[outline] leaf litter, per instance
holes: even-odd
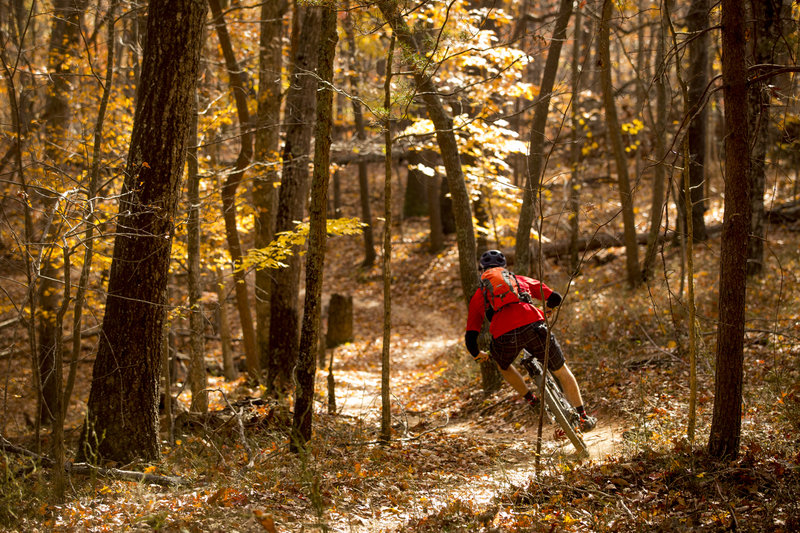
[[[70,496],[64,504],[49,503],[49,475],[13,455],[2,456],[4,471],[3,531],[630,531],[656,528],[665,531],[792,531],[800,528],[800,426],[800,305],[797,284],[784,283],[778,292],[775,280],[791,275],[787,264],[769,269],[748,312],[745,391],[741,453],[737,459],[715,462],[703,452],[713,411],[714,271],[710,268],[696,279],[701,332],[697,441],[686,441],[688,381],[680,301],[656,283],[646,294],[624,292],[614,280],[623,278],[618,265],[588,266],[573,288],[555,328],[588,406],[601,420],[596,431],[585,435],[591,454],[588,459],[575,459],[571,445],[545,424],[540,472],[535,472],[536,421],[507,386],[485,397],[480,388],[480,374],[462,346],[464,306],[459,302],[457,256],[452,247],[431,262],[430,273],[420,274],[419,261],[431,261],[419,245],[407,244],[393,263],[392,380],[393,439],[387,446],[376,443],[380,417],[380,371],[382,295],[379,269],[359,273],[360,283],[352,284],[352,266],[333,256],[326,275],[327,287],[353,290],[356,339],[333,352],[337,412],[329,415],[323,368],[318,378],[315,436],[306,455],[289,454],[287,445],[291,419],[291,398],[262,398],[262,390],[243,381],[211,383],[242,409],[247,442],[243,443],[221,394],[211,394],[212,417],[180,425],[175,443],[164,445],[162,462],[138,466],[143,470],[191,479],[192,488],[166,488],[130,482],[73,477]],[[358,240],[339,238],[335,246],[350,250],[341,257],[357,257]],[[701,262],[715,263],[711,250],[700,250]],[[556,287],[566,278],[553,271]],[[186,406],[191,397],[185,393],[179,399]]]

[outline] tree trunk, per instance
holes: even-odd
[[[489,189],[485,186],[481,186],[475,199],[473,202],[475,217],[477,224],[476,233],[477,231],[477,246],[478,250],[485,250],[489,249],[489,243],[488,238],[490,222],[488,206]]]
[[[62,141],[69,128],[71,115],[70,99],[71,87],[70,78],[74,75],[70,66],[76,63],[75,58],[78,50],[83,13],[87,5],[87,0],[55,0],[53,4],[52,20],[48,56],[48,79],[52,84],[48,88],[44,111],[41,116],[45,121],[45,138],[49,141],[46,145],[45,152],[50,163],[59,167],[63,158],[61,154]]]
[[[332,348],[353,341],[353,299],[352,295],[345,295],[335,293],[331,295],[328,311],[328,325],[326,337],[326,348]]]
[[[691,214],[694,241],[699,242],[707,240],[704,214],[706,209],[705,196],[705,181],[706,149],[708,114],[702,98],[708,83],[708,53],[709,41],[708,34],[709,0],[692,0],[686,22],[691,38],[689,45],[690,64],[688,71],[688,107],[692,116],[688,129],[689,149],[690,160],[683,164],[688,164],[690,191],[681,188],[682,194],[690,196],[692,209]],[[683,218],[687,217],[686,208],[680,208]],[[679,200],[678,205],[682,206],[686,203]],[[683,227],[689,226],[685,221]],[[663,157],[660,152],[658,157]]]
[[[138,458],[148,462],[160,458],[158,411],[162,326],[164,321],[165,297],[176,206],[178,201],[199,69],[206,4],[192,0],[151,0],[148,7],[147,37],[125,178],[120,199],[118,227],[108,285],[108,297],[79,452],[79,458],[92,460],[107,459],[125,463]]]
[[[749,133],[747,95],[747,70],[745,62],[745,39],[746,35],[744,5],[740,0],[722,0],[722,66],[725,121],[725,148],[726,152],[725,177],[725,199],[720,256],[719,301],[719,318],[717,336],[715,393],[714,410],[708,446],[709,454],[718,457],[738,455],[741,427],[746,278],[747,240],[750,229],[751,208],[749,194]]]
[[[622,208],[623,224],[625,239],[627,280],[630,287],[635,287],[641,283],[643,274],[639,271],[638,252],[632,194],[626,159],[623,147],[620,126],[615,105],[611,74],[612,69],[609,44],[610,22],[611,15],[615,5],[613,0],[603,0],[603,6],[598,39],[598,53],[601,64],[601,81],[609,138],[617,168],[620,200]]]
[[[523,190],[523,201],[516,236],[515,254],[517,259],[514,266],[517,273],[527,276],[532,270],[530,235],[535,219],[535,205],[537,201],[541,202],[538,193],[542,178],[545,155],[544,150],[546,122],[558,67],[561,50],[566,37],[566,28],[573,9],[573,0],[561,0],[558,14],[541,81],[538,100],[535,106],[533,122],[531,127],[526,184]]]
[[[308,250],[306,257],[306,288],[303,319],[296,373],[296,385],[291,446],[294,452],[304,448],[312,434],[315,372],[321,310],[321,299],[327,231],[327,200],[328,194],[331,136],[333,117],[333,79],[335,50],[338,39],[336,3],[330,2],[321,8],[321,22],[317,73],[320,79],[317,91],[315,138],[314,169],[312,180]]]
[[[255,178],[252,194],[256,212],[255,248],[267,247],[274,237],[277,205],[277,190],[275,185],[279,180],[278,167],[279,163],[281,90],[283,21],[288,5],[285,0],[275,0],[262,3],[259,54],[259,73],[257,115],[257,126],[255,136],[255,161],[263,165],[263,170]],[[256,340],[259,364],[263,370],[269,367],[270,296],[272,272],[267,269],[258,269],[255,274]]]
[[[55,281],[58,275],[58,270],[52,263],[50,258],[46,258],[42,263],[40,276],[41,282],[39,286],[38,333],[38,359],[40,383],[42,398],[40,409],[40,420],[45,424],[51,424],[57,415],[55,408],[60,391],[60,387],[55,378],[55,367],[56,351],[63,349],[56,341],[56,311],[59,305],[59,295]]]
[[[754,276],[762,273],[764,262],[764,243],[766,239],[764,195],[766,186],[766,157],[769,133],[771,103],[769,81],[750,84],[748,92],[750,131],[753,139],[750,172],[750,196],[752,216],[750,236],[748,240],[747,276]],[[779,27],[783,0],[749,0],[752,24],[748,32],[751,61],[754,65],[774,64],[777,50],[781,46]]]
[[[201,299],[200,266],[200,249],[201,239],[200,216],[200,194],[199,189],[200,181],[198,159],[198,133],[197,96],[195,96],[195,109],[191,126],[187,166],[188,194],[189,208],[187,226],[187,258],[190,323],[190,337],[191,353],[189,377],[192,392],[191,411],[205,413],[208,409],[208,395],[206,391],[207,385],[204,344],[204,317]]]
[[[345,17],[343,22],[348,48],[348,61],[350,70],[349,81],[350,89],[354,97],[351,101],[356,131],[356,138],[361,142],[366,141],[366,130],[364,116],[361,104],[358,99],[359,91],[359,80],[357,75],[359,71],[357,59],[355,34],[349,0],[345,0]],[[362,221],[365,225],[363,229],[365,255],[361,266],[368,268],[374,265],[376,258],[369,192],[369,185],[367,169],[367,164],[364,160],[357,163],[358,171],[358,178]]]
[[[45,154],[49,165],[67,172],[63,165],[65,157],[59,148],[68,145],[67,135],[70,125],[71,111],[69,100],[71,91],[70,78],[73,74],[70,67],[76,63],[79,31],[86,1],[64,0],[54,1],[48,56],[48,80],[52,83],[48,87],[42,118],[45,122],[44,130],[46,139]],[[57,415],[53,408],[61,388],[54,378],[54,359],[57,351],[62,349],[56,342],[55,318],[59,304],[57,280],[60,273],[50,258],[56,236],[49,232],[41,239],[46,249],[40,257],[39,313],[38,326],[38,360],[42,395],[41,420],[49,424]],[[55,209],[55,198],[59,192],[57,184],[51,198],[47,199],[44,209],[47,213]],[[57,176],[62,174],[52,173]]]
[[[245,270],[240,268],[243,255],[238,233],[237,224],[236,192],[253,157],[253,144],[247,98],[247,92],[240,67],[235,57],[220,4],[220,0],[209,0],[213,21],[223,53],[229,77],[229,83],[236,105],[240,131],[240,149],[234,168],[227,176],[222,191],[223,214],[229,251],[234,267],[235,292],[246,358],[247,371],[251,380],[258,381],[260,374],[260,365],[255,343],[255,335]]]
[[[223,272],[221,268],[217,266],[216,273],[216,285],[218,308],[217,306],[218,329],[220,337],[221,348],[223,363],[223,375],[227,381],[232,381],[238,377],[238,370],[233,360],[232,351],[232,338],[226,300],[227,293],[225,285]]]
[[[580,127],[579,111],[580,107],[581,52],[582,40],[582,15],[580,2],[575,8],[575,27],[573,35],[573,44],[571,68],[572,72],[571,87],[572,95],[570,117],[572,132],[571,136],[572,144],[570,159],[571,169],[568,186],[569,190],[568,196],[570,237],[570,275],[577,275],[580,268],[580,261],[578,253],[579,220],[580,208],[580,179],[583,161],[582,147],[583,143],[583,136],[579,133]]]
[[[424,163],[422,155],[418,150],[413,149],[408,151],[407,157],[408,167],[406,186],[404,195],[403,210],[403,218],[405,218],[429,215],[429,204],[435,203],[435,199],[439,197],[439,188],[429,202],[428,188],[427,186],[429,178],[419,169],[419,165]]]
[[[441,207],[439,202],[429,202],[429,218],[430,250],[431,253],[439,253],[444,247],[444,234],[443,229]],[[441,177],[436,172],[434,175],[429,177],[427,181],[427,198],[436,198],[439,194]]]
[[[378,0],[377,5],[405,50],[414,56],[408,63],[412,69],[416,87],[425,104],[429,116],[433,122],[445,169],[455,216],[462,295],[466,305],[478,284],[477,257],[470,202],[462,169],[459,151],[453,128],[453,119],[443,107],[438,91],[434,85],[430,73],[425,67],[434,67],[421,53],[415,38],[399,10],[396,0]]]
[[[454,210],[453,199],[450,193],[449,180],[439,180],[440,184],[438,195],[438,199],[442,231],[444,235],[451,235],[457,232],[457,227]]]
[[[656,62],[658,75],[654,81],[656,96],[656,105],[655,128],[654,134],[655,164],[653,171],[653,179],[652,198],[650,210],[650,226],[648,234],[647,245],[642,266],[642,272],[643,280],[652,279],[655,261],[660,241],[659,237],[665,208],[666,174],[663,159],[667,157],[666,150],[667,118],[666,77],[668,68],[664,64],[666,31],[665,24],[668,7],[665,3],[661,8],[666,11],[662,15],[656,50]],[[703,227],[703,233],[705,236],[705,228]]]
[[[391,437],[390,366],[391,332],[391,300],[392,216],[391,162],[392,158],[391,97],[392,68],[396,35],[392,35],[389,50],[387,54],[387,64],[384,85],[384,107],[386,111],[386,118],[383,125],[384,129],[385,162],[384,171],[384,216],[385,217],[383,247],[383,330],[381,364],[381,425],[379,436],[380,442],[388,443]]]
[[[303,20],[292,39],[296,44],[284,116],[287,126],[282,158],[283,168],[279,197],[275,232],[289,231],[295,229],[295,221],[302,219],[308,192],[308,167],[313,120],[315,115],[317,82],[315,78],[306,74],[316,70],[321,16],[320,9],[315,7],[302,7],[298,6],[294,16]],[[288,267],[279,269],[273,273],[271,304],[269,355],[266,386],[268,390],[287,387],[291,384],[291,371],[297,359],[299,336],[299,286],[301,265],[299,255],[295,253],[286,260]]]

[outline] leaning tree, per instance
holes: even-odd
[[[127,462],[135,458],[153,460],[159,458],[158,415],[162,325],[165,319],[167,279],[176,212],[193,112],[207,2],[200,0],[151,0],[148,6],[146,41],[124,184],[119,197],[119,214],[108,287],[108,296],[79,453],[80,458],[96,460],[101,458]]]

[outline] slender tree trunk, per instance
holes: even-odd
[[[422,216],[429,215],[434,204],[438,206],[438,202],[440,187],[440,179],[434,179],[437,185],[432,195],[428,193],[429,187],[429,181],[433,176],[429,177],[418,167],[425,162],[423,155],[419,150],[412,149],[407,152],[407,175],[406,184],[403,201],[403,218]],[[426,152],[427,155],[432,155],[432,152]]]
[[[691,199],[691,224],[693,228],[693,241],[698,242],[707,240],[704,214],[706,209],[705,190],[706,147],[708,114],[702,98],[708,83],[708,53],[709,41],[708,32],[709,0],[692,0],[686,22],[691,38],[689,45],[690,62],[687,81],[688,87],[688,107],[692,117],[689,123],[688,133],[689,143],[689,161],[687,162],[689,170],[689,191],[684,187],[680,190]],[[681,208],[682,216],[687,219],[687,211]],[[684,228],[688,227],[688,220],[683,224]],[[687,202],[678,202],[681,206]]]
[[[108,287],[108,297],[79,452],[79,458],[92,460],[109,459],[125,463],[134,459],[155,460],[160,457],[158,411],[161,356],[161,335],[165,312],[165,297],[176,206],[178,201],[199,69],[206,4],[195,0],[151,0],[148,7],[148,32],[125,179],[120,199],[120,212]]]
[[[484,186],[479,187],[476,197],[473,202],[475,217],[477,224],[476,230],[477,234],[477,247],[480,251],[489,249],[489,245],[488,238],[490,222],[487,203],[489,195],[488,187]]]
[[[439,201],[429,201],[428,204],[430,243],[430,253],[439,253],[444,247],[444,236],[441,210]],[[437,198],[441,185],[440,186],[441,179],[437,172],[434,175],[429,177],[426,182],[427,192],[427,198]]]
[[[725,123],[725,201],[720,256],[719,301],[719,318],[717,336],[715,394],[714,410],[708,446],[709,454],[718,457],[738,455],[741,431],[746,272],[747,246],[751,215],[749,174],[749,133],[747,95],[747,70],[745,62],[745,40],[746,36],[744,3],[739,0],[722,0],[722,65]]]
[[[358,99],[359,93],[359,79],[356,73],[359,72],[357,57],[355,34],[349,0],[345,0],[345,17],[343,22],[348,48],[348,60],[350,72],[348,79],[351,91],[354,97],[351,101],[356,131],[356,138],[361,142],[366,141],[366,130],[364,116],[361,104]],[[375,263],[376,257],[369,193],[369,185],[366,161],[358,161],[358,176],[362,222],[365,224],[363,230],[365,254],[362,266],[369,268]]]
[[[665,3],[662,7],[662,15],[658,33],[658,39],[656,47],[656,77],[654,81],[656,96],[655,139],[654,145],[656,162],[653,171],[653,186],[650,213],[650,224],[645,255],[642,267],[643,280],[652,279],[659,242],[659,237],[665,208],[666,180],[665,166],[663,160],[666,156],[667,112],[666,81],[668,68],[665,62],[665,34],[667,30],[665,24],[668,7]]]
[[[615,5],[613,0],[603,0],[602,16],[600,23],[598,43],[598,53],[601,64],[601,81],[609,138],[617,168],[619,193],[622,210],[624,235],[625,239],[627,280],[630,287],[635,287],[641,283],[642,275],[639,269],[638,258],[638,249],[633,204],[632,193],[625,154],[622,143],[621,131],[615,103],[611,74],[612,67],[610,58],[609,27],[611,15]]]
[[[750,110],[750,124],[752,152],[750,171],[750,195],[752,216],[751,229],[748,246],[747,276],[754,276],[762,274],[764,262],[764,243],[766,239],[764,195],[766,186],[766,157],[769,133],[771,104],[769,81],[750,85],[748,95]],[[783,0],[749,0],[752,23],[748,32],[748,43],[753,65],[771,64],[775,62],[776,50],[783,47],[778,29],[783,5]]]
[[[316,111],[314,169],[312,180],[308,250],[306,257],[306,287],[303,318],[296,374],[296,386],[292,438],[291,446],[294,452],[303,449],[312,436],[315,373],[319,339],[323,274],[327,232],[327,213],[331,136],[333,117],[333,81],[335,50],[338,41],[336,1],[330,0],[321,8],[321,22],[317,73],[320,79],[318,86]]]
[[[696,419],[697,379],[696,363],[697,343],[696,320],[696,308],[694,292],[694,216],[685,216],[686,236],[686,266],[688,319],[689,343],[689,402],[687,428],[687,437],[690,443],[694,444]],[[681,172],[684,191],[683,197],[685,213],[693,213],[691,189],[691,173],[690,138],[687,134],[682,141],[682,153],[685,164]],[[676,76],[678,85],[682,91],[684,116],[688,116],[692,112],[690,92],[690,86],[684,79],[680,62],[676,60]],[[669,25],[673,48],[678,50],[677,34],[671,20],[668,8],[665,7],[663,15]]]
[[[27,289],[27,309],[23,308],[20,312],[20,317],[28,316],[24,321],[27,326],[29,352],[31,356],[31,362],[33,385],[36,391],[36,417],[34,430],[37,452],[40,446],[40,441],[42,397],[41,378],[39,371],[35,313],[38,305],[36,288],[37,278],[37,268],[32,258],[36,256],[33,243],[35,242],[30,191],[22,156],[27,126],[23,117],[22,94],[18,96],[16,80],[18,72],[16,68],[21,57],[8,58],[5,47],[0,47],[0,61],[2,65],[4,82],[6,86],[12,130],[15,140],[14,158],[16,167],[14,171],[17,175],[21,193],[24,228],[20,246],[20,251],[24,258]],[[24,41],[24,35],[20,35],[18,41]]]
[[[48,55],[48,79],[51,83],[48,88],[43,117],[45,121],[45,136],[49,141],[46,145],[45,152],[49,160],[58,167],[61,162],[64,136],[70,126],[71,112],[70,101],[72,67],[75,63],[79,42],[83,13],[87,5],[87,0],[55,0],[53,4],[53,12]]]
[[[386,112],[386,117],[384,121],[384,139],[385,155],[384,178],[384,218],[385,216],[383,247],[383,333],[381,363],[381,426],[379,437],[380,442],[388,443],[391,438],[390,364],[391,330],[391,297],[392,217],[391,162],[392,158],[391,97],[392,66],[395,44],[395,34],[391,38],[389,50],[387,54],[387,64],[384,85],[384,108]]]
[[[233,170],[227,176],[222,191],[223,214],[229,251],[234,268],[235,292],[246,357],[247,369],[250,379],[258,381],[260,374],[260,366],[255,344],[255,335],[245,270],[240,268],[243,255],[237,227],[236,192],[253,157],[253,139],[250,130],[250,116],[246,97],[247,93],[239,64],[235,57],[220,4],[220,0],[208,0],[213,20],[223,53],[229,77],[229,83],[236,105],[240,131],[240,150]]]
[[[215,285],[217,290],[218,310],[219,331],[223,364],[223,375],[227,381],[232,381],[238,377],[238,370],[234,363],[231,349],[232,339],[226,297],[227,293],[224,280],[224,275],[222,269],[218,267],[216,270],[216,281]]]
[[[201,299],[200,268],[200,246],[201,240],[200,215],[200,196],[199,189],[200,181],[198,159],[198,132],[197,97],[195,97],[195,111],[191,126],[187,165],[188,195],[189,206],[187,228],[187,250],[188,284],[190,319],[190,333],[191,355],[189,377],[192,392],[191,411],[205,413],[208,409],[207,379],[206,375],[204,341],[204,317]]]
[[[111,0],[107,14],[107,37],[106,70],[103,89],[94,130],[94,139],[85,210],[83,220],[84,227],[83,238],[84,248],[83,263],[73,306],[72,342],[69,372],[63,394],[61,420],[57,422],[62,428],[73,389],[81,352],[81,344],[82,316],[92,263],[94,246],[94,206],[98,190],[101,159],[101,147],[107,108],[113,84],[114,72],[115,26],[114,21],[119,0]]]
[[[318,7],[302,7],[298,4],[295,14],[296,19],[303,19],[296,28],[292,43],[296,43],[289,88],[286,99],[285,120],[287,126],[282,158],[283,168],[279,197],[275,232],[289,231],[295,228],[295,221],[302,219],[308,192],[308,168],[313,121],[315,115],[317,82],[315,78],[307,73],[316,71],[321,15]],[[288,267],[279,269],[273,273],[270,326],[269,363],[267,370],[267,389],[284,388],[291,384],[291,372],[297,360],[299,337],[299,286],[301,266],[299,254],[295,253],[286,260]]]
[[[572,98],[570,112],[572,146],[571,151],[571,169],[568,186],[569,190],[568,196],[570,235],[570,274],[576,275],[580,268],[580,261],[578,251],[580,196],[581,185],[580,180],[583,159],[582,146],[582,136],[580,132],[580,117],[579,112],[580,104],[581,57],[582,35],[582,12],[580,2],[575,8],[575,27],[573,37],[573,44],[571,68],[572,74],[571,84]]]
[[[540,86],[539,98],[535,106],[533,122],[531,127],[526,184],[523,190],[523,200],[516,237],[514,270],[520,274],[527,275],[532,272],[532,259],[530,240],[530,233],[536,217],[535,206],[542,178],[545,155],[544,151],[546,123],[563,43],[566,37],[566,28],[573,9],[573,0],[561,0],[555,27],[549,48]]]
[[[48,89],[42,118],[45,122],[44,130],[46,139],[45,152],[48,163],[68,174],[68,170],[64,166],[63,147],[67,142],[67,135],[70,125],[71,112],[69,103],[71,66],[76,63],[79,30],[85,3],[72,0],[57,0],[54,2],[48,54]],[[42,394],[41,418],[46,424],[51,422],[58,416],[53,407],[61,390],[60,382],[56,385],[54,362],[56,351],[62,348],[56,344],[55,318],[59,305],[58,284],[59,270],[51,260],[51,247],[55,245],[56,234],[49,230],[41,239],[47,249],[40,257],[39,311],[38,330],[39,370]],[[44,210],[55,214],[58,190],[54,190],[51,198],[47,200]],[[51,224],[51,231],[58,226]]]
[[[415,57],[408,62],[413,71],[416,88],[424,103],[436,130],[436,135],[446,173],[455,216],[462,295],[466,305],[478,284],[477,256],[469,197],[461,165],[461,160],[455,135],[453,119],[443,107],[439,94],[431,78],[431,73],[426,69],[434,66],[421,54],[420,49],[411,31],[399,10],[396,0],[378,0],[377,4],[401,45]]]
[[[255,135],[255,161],[262,165],[262,171],[254,178],[253,195],[256,212],[255,248],[267,247],[274,237],[278,194],[275,185],[279,182],[280,110],[281,105],[283,20],[288,6],[286,0],[275,0],[262,3],[259,55],[259,79],[258,88],[257,127]],[[255,276],[255,285],[257,349],[260,367],[265,370],[269,365],[271,273],[268,269],[257,269]]]

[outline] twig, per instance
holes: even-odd
[[[85,463],[75,463],[67,462],[64,466],[65,472],[87,475],[97,474],[105,477],[127,481],[133,481],[164,486],[175,486],[190,485],[189,481],[184,478],[176,476],[168,476],[110,468],[99,467]],[[52,459],[13,444],[0,435],[0,449],[13,453],[33,458],[50,467],[54,467],[55,463]]]
[[[65,466],[66,473],[74,473],[86,475],[98,474],[110,478],[126,481],[133,481],[150,484],[173,487],[190,485],[190,482],[184,478],[177,476],[167,476],[134,471],[123,470],[114,468],[106,468],[98,467],[85,463],[73,463],[67,462]]]
[[[244,411],[243,407],[241,412],[236,410],[233,405],[229,401],[225,392],[218,388],[216,389],[205,389],[206,392],[219,392],[232,412],[237,421],[241,440],[246,452],[248,456],[248,461],[247,468],[252,468],[255,461],[255,456],[247,440],[244,426],[241,415]]]

